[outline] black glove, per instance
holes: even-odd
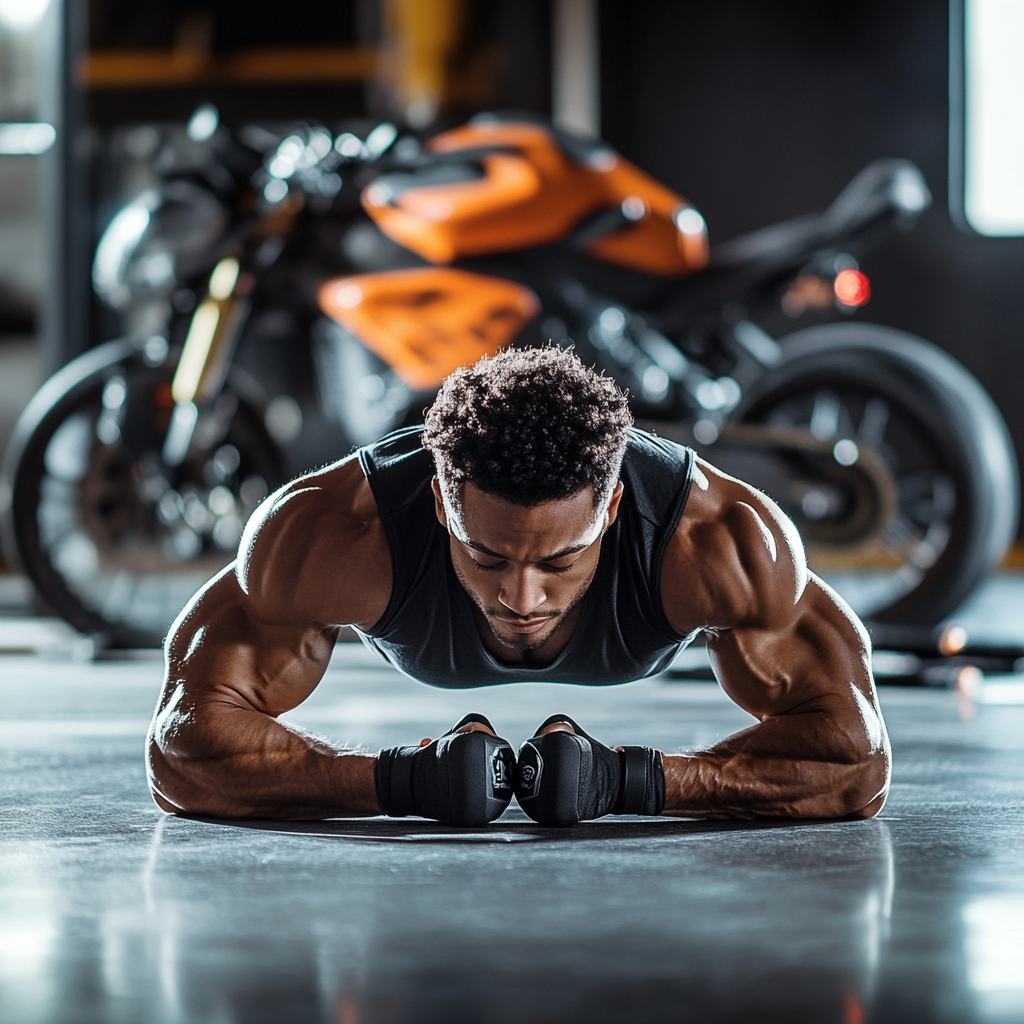
[[[515,794],[524,812],[539,824],[564,826],[610,814],[659,815],[664,808],[665,792],[662,753],[649,747],[630,746],[617,751],[590,737],[567,715],[555,715],[544,721],[537,731],[555,723],[567,723],[575,734],[559,730],[527,740],[520,749],[515,772]]]
[[[438,820],[446,824],[467,827],[480,827],[500,816],[510,803],[512,796],[511,780],[515,760],[512,748],[505,740],[481,731],[457,733],[462,726],[475,721],[492,728],[484,716],[469,714],[447,733],[425,746],[396,747],[382,750],[377,754],[374,772],[377,799],[384,813],[391,816],[417,815]]]

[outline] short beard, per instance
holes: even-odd
[[[501,635],[496,631],[491,621],[492,613],[481,604],[477,596],[468,585],[466,577],[453,562],[453,567],[462,586],[476,608],[480,612],[495,638],[504,646],[515,651],[527,652],[541,648],[558,632],[567,617],[574,611],[584,598],[596,574],[596,565],[594,570],[572,597],[568,606],[554,617],[555,625],[553,630],[541,639],[522,643],[516,643]]]

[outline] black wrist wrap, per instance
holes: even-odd
[[[663,811],[665,796],[664,774],[661,752],[647,747],[634,746],[618,751],[592,738],[567,716],[552,716],[539,727],[538,733],[550,724],[565,722],[574,732],[558,731],[536,736],[524,743],[520,751],[515,776],[515,792],[522,808],[532,818],[544,825],[569,825],[610,814],[633,814],[656,815]]]
[[[420,749],[417,745],[382,749],[375,758],[374,779],[378,803],[386,815],[398,817],[416,814],[412,785],[413,758]]]
[[[648,815],[660,815],[664,809],[665,797],[665,784],[662,753],[658,750],[643,746],[625,746],[621,754],[623,779],[619,804],[612,813]]]
[[[405,746],[381,750],[376,757],[374,775],[377,800],[384,813],[390,816],[417,815],[464,827],[480,827],[500,816],[512,799],[511,781],[514,758],[511,746],[503,739],[481,731],[458,733],[458,729],[473,721],[492,727],[483,716],[468,715],[440,738],[423,747]]]

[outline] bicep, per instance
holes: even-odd
[[[231,567],[196,595],[174,626],[166,646],[167,668],[164,691],[150,727],[147,760],[151,791],[163,810],[248,816],[261,806],[259,793],[275,786],[279,771],[304,765],[317,744],[276,718],[301,703],[317,685],[329,660],[338,630],[300,625],[264,624],[253,618]]]
[[[863,626],[842,599],[812,573],[788,623],[761,629],[753,625],[708,633],[709,656],[721,685],[735,702],[762,721],[775,716],[817,713],[822,756],[858,759],[867,748],[876,749],[884,744],[884,730],[870,669],[870,645]]]
[[[808,571],[802,543],[793,524],[768,496],[707,466],[709,481],[695,511],[695,527],[689,533],[689,559],[699,583],[689,610],[692,626],[706,629],[708,649],[722,685],[739,704],[759,718],[787,713],[798,707],[834,705],[855,708],[860,696],[874,702],[867,634],[849,606],[823,582]]]
[[[175,703],[192,709],[202,706],[239,707],[261,711],[274,717],[297,706],[313,691],[327,667],[338,629],[307,622],[261,622],[248,596],[242,590],[234,573],[229,566],[193,598],[173,627],[166,646],[167,682],[165,701],[177,693]]]
[[[831,692],[835,679],[852,677],[862,682],[870,679],[868,645],[863,627],[842,600],[815,576],[811,575],[799,600],[788,609],[776,609],[761,622],[747,623],[730,628],[712,628],[707,631],[707,645],[713,661],[723,680],[756,688],[777,708],[806,699],[810,694]]]
[[[358,562],[374,553],[359,547],[359,525],[332,508],[337,496],[329,489],[299,481],[269,498],[246,527],[237,562],[223,570],[193,598],[174,624],[166,646],[167,674],[163,705],[173,719],[182,725],[212,722],[239,709],[258,711],[274,717],[297,706],[312,692],[325,671],[341,623],[363,624],[366,614],[374,615],[382,597]]]

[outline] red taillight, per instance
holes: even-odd
[[[170,409],[174,407],[175,403],[170,382],[162,382],[155,387],[152,392],[152,400],[154,405],[159,408],[166,409]]]
[[[845,306],[856,307],[864,305],[870,299],[870,285],[869,280],[865,274],[858,270],[852,269],[846,269],[839,272],[834,281],[834,291],[837,300]]]

